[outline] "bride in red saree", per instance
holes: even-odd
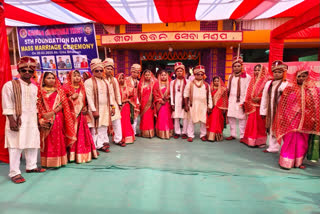
[[[248,116],[244,137],[241,140],[241,142],[246,144],[251,147],[261,147],[259,148],[265,147],[267,138],[265,123],[265,119],[262,118],[260,114],[260,107],[261,99],[263,91],[265,85],[268,80],[268,74],[266,68],[260,64],[257,64],[254,68],[254,76],[251,80],[248,87],[247,91],[246,98],[244,105],[245,112]]]
[[[169,77],[166,71],[164,70],[163,70],[159,72],[158,82],[155,83],[154,88],[154,102],[156,113],[157,118],[156,119],[156,125],[155,127],[156,131],[156,135],[160,138],[165,139],[169,139],[173,134],[173,122],[171,117],[172,113],[170,102],[170,82]]]
[[[75,126],[74,126],[77,137],[77,139],[68,149],[68,158],[69,162],[84,163],[89,162],[93,159],[96,159],[98,156],[88,124],[86,116],[88,113],[85,89],[82,81],[80,72],[77,70],[73,70],[68,73],[67,82],[64,86],[65,93],[68,98],[71,110],[74,115],[75,119]]]
[[[38,115],[40,126],[41,150],[41,165],[44,167],[50,167],[57,168],[67,164],[67,158],[66,147],[70,147],[76,140],[76,134],[74,128],[75,119],[73,114],[71,113],[67,98],[55,74],[50,72],[44,72],[41,77],[39,88],[37,105],[38,109]]]
[[[222,80],[219,76],[214,76],[210,88],[211,89],[213,108],[212,113],[208,116],[207,123],[207,137],[209,141],[222,141],[223,139],[223,134],[222,134],[224,127],[224,115],[226,111],[228,108],[228,93],[223,81]]]
[[[302,69],[302,70],[297,71],[295,81],[287,86],[284,91],[280,100],[273,124],[272,123],[273,130],[272,130],[276,137],[279,144],[283,138],[283,146],[282,144],[279,160],[279,164],[282,169],[289,169],[293,167],[298,167],[304,170],[305,166],[302,163],[308,149],[308,138],[310,134],[320,135],[320,114],[319,109],[320,97],[314,81],[309,80],[307,70]]]
[[[150,138],[154,137],[155,133],[154,132],[154,114],[153,97],[154,85],[156,81],[151,71],[146,69],[143,73],[143,74],[139,83],[138,90],[138,94],[140,105],[140,128],[141,136],[143,137]]]
[[[132,99],[131,99],[134,95],[134,91],[129,88],[125,83],[125,76],[122,72],[116,76],[116,77],[119,83],[121,98],[122,105],[121,112],[121,118],[122,138],[122,142],[126,144],[130,144],[134,143],[135,139],[135,136],[133,128],[131,124],[133,124],[134,120],[134,106],[135,104],[130,105],[130,102],[132,102]]]

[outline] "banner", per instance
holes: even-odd
[[[73,69],[77,69],[81,71],[85,71],[89,70],[90,61],[94,58],[98,58],[98,54],[96,41],[95,30],[93,24],[79,24],[75,25],[65,25],[47,26],[25,27],[17,27],[17,34],[20,56],[32,56],[37,62],[37,66],[38,76],[40,76],[41,72],[48,70],[55,71],[59,77],[59,79],[63,82],[67,72]]]
[[[129,34],[107,35],[102,35],[101,40],[102,45],[119,44],[143,43],[164,42],[241,42],[243,38],[242,32],[157,32],[155,33],[137,33]]]

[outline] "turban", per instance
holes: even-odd
[[[34,72],[36,68],[36,63],[35,59],[32,59],[34,58],[27,56],[23,56],[25,57],[20,58],[20,60],[17,65],[18,70],[22,68],[26,68],[24,67],[31,68]]]
[[[194,70],[194,74],[203,73],[205,73],[205,67],[203,65],[199,65],[195,67]]]
[[[104,66],[100,59],[98,58],[94,58],[96,59],[92,59],[90,65],[91,71],[93,71],[99,67],[103,68]]]
[[[232,65],[236,63],[240,63],[242,66],[243,62],[243,58],[241,56],[237,56],[233,58],[233,60]]]
[[[176,62],[174,65],[174,71],[175,71],[179,68],[183,68],[181,69],[185,70],[185,67],[182,62]]]
[[[114,68],[114,60],[111,58],[106,58],[103,62],[104,67],[106,67],[110,66]]]
[[[288,66],[285,64],[280,60],[276,60],[272,63],[271,68],[273,73],[275,70],[280,70],[284,72],[286,72],[288,70]]]
[[[133,69],[137,71],[141,72],[141,65],[139,64],[133,64],[131,67],[131,71]]]

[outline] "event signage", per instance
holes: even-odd
[[[123,34],[111,35],[102,35],[101,42],[103,45],[118,44],[142,43],[165,42],[242,42],[242,32],[218,32],[166,32],[144,33]]]
[[[63,25],[47,26],[25,27],[18,27],[17,32],[20,56],[30,56],[37,60],[37,70],[40,71],[49,70],[58,71],[59,75],[60,76],[64,75],[66,71],[73,69],[84,70],[89,70],[89,65],[91,60],[98,57],[95,33],[93,24],[77,24],[75,25]]]

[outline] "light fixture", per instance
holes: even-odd
[[[169,44],[168,51],[171,52],[173,51],[173,47],[170,45]]]

